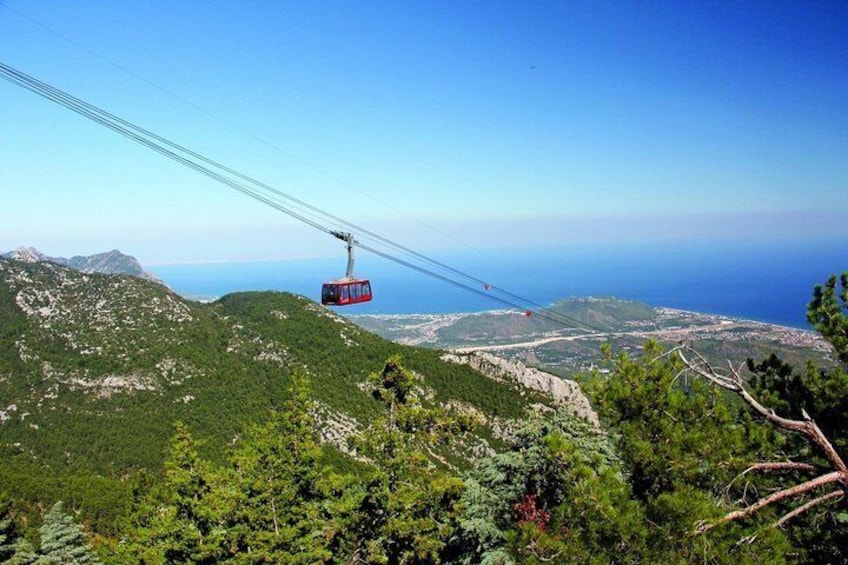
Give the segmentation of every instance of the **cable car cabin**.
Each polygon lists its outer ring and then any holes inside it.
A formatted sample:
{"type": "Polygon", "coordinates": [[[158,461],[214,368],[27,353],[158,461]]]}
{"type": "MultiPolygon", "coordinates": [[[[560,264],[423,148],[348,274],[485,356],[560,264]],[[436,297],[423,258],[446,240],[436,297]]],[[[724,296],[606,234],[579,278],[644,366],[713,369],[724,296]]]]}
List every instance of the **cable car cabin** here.
{"type": "Polygon", "coordinates": [[[324,283],[322,289],[322,304],[340,306],[372,301],[372,294],[370,281],[362,279],[351,279],[349,280],[341,279],[332,282],[324,283]]]}
{"type": "Polygon", "coordinates": [[[355,278],[353,274],[354,262],[354,246],[356,242],[352,234],[339,232],[330,232],[333,236],[346,242],[348,259],[345,277],[323,284],[321,302],[325,305],[333,305],[340,306],[372,301],[372,292],[369,280],[355,278]]]}

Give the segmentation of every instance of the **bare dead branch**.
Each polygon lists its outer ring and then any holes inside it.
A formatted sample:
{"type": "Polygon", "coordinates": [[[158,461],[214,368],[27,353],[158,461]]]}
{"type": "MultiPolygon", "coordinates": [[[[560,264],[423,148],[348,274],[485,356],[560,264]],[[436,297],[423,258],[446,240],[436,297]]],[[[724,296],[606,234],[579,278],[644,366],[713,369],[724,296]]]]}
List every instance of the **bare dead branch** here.
{"type": "Polygon", "coordinates": [[[782,527],[787,522],[801,514],[819,505],[838,499],[843,498],[845,495],[844,491],[840,490],[836,490],[810,501],[789,512],[778,520],[772,527],[782,527]]]}
{"type": "MultiPolygon", "coordinates": [[[[729,483],[725,489],[727,494],[736,482],[750,473],[761,471],[767,472],[778,471],[787,471],[791,470],[798,471],[815,472],[821,470],[817,467],[807,463],[787,461],[781,462],[764,462],[751,465],[739,474],[729,483]]],[[[746,483],[741,497],[740,502],[747,499],[748,487],[750,483],[746,483]]]]}
{"type": "Polygon", "coordinates": [[[739,476],[744,476],[752,472],[759,471],[771,471],[792,470],[814,472],[819,470],[819,468],[811,464],[800,462],[784,461],[786,462],[770,462],[758,463],[750,466],[742,472],[739,476]]]}
{"type": "Polygon", "coordinates": [[[810,491],[830,483],[841,482],[843,477],[841,472],[837,471],[825,474],[795,486],[784,489],[761,499],[749,506],[743,509],[730,512],[723,517],[713,522],[699,524],[696,529],[696,533],[704,533],[718,526],[731,521],[741,519],[749,516],[761,509],[771,504],[779,502],[810,491]]]}
{"type": "Polygon", "coordinates": [[[544,562],[552,562],[559,557],[563,553],[560,551],[548,557],[543,557],[536,549],[536,545],[534,540],[524,548],[534,555],[539,561],[544,562]]]}

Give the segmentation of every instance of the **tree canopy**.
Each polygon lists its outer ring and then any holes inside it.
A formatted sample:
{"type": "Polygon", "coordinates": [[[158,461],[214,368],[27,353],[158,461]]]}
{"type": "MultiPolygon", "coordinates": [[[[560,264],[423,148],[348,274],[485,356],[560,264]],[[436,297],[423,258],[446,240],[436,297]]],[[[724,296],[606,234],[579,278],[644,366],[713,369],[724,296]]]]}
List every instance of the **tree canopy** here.
{"type": "Polygon", "coordinates": [[[667,349],[649,340],[637,356],[603,350],[610,372],[587,375],[583,382],[600,417],[600,425],[579,418],[567,408],[533,407],[516,427],[503,430],[471,467],[458,466],[452,452],[461,439],[481,426],[488,415],[443,401],[394,354],[361,386],[374,417],[354,433],[345,453],[333,452],[347,466],[333,466],[318,438],[318,406],[306,371],[293,370],[283,402],[269,409],[264,423],[246,423],[222,455],[205,455],[201,430],[175,422],[160,474],[134,473],[132,511],[113,526],[114,536],[93,536],[61,502],[51,505],[37,528],[0,497],[0,561],[21,564],[239,564],[376,563],[389,565],[439,563],[503,565],[557,563],[846,563],[848,467],[844,464],[848,439],[848,274],[816,287],[809,308],[809,322],[833,347],[833,363],[820,368],[809,363],[798,371],[775,355],[723,369],[708,362],[691,343],[667,349]]]}

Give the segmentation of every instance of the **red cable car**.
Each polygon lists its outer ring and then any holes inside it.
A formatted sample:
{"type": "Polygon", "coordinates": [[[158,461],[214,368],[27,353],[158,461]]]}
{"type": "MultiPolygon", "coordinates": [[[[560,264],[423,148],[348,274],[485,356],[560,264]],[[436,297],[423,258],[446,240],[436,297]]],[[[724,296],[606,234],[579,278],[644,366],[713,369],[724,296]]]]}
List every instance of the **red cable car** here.
{"type": "Polygon", "coordinates": [[[346,242],[348,254],[348,261],[345,277],[322,284],[321,304],[341,306],[365,302],[372,300],[372,294],[370,281],[366,279],[358,279],[353,276],[354,257],[353,252],[354,236],[350,233],[330,232],[336,237],[346,242]]]}
{"type": "Polygon", "coordinates": [[[369,281],[361,279],[340,279],[330,282],[324,283],[322,289],[322,304],[339,306],[365,302],[372,300],[372,295],[369,281]]]}

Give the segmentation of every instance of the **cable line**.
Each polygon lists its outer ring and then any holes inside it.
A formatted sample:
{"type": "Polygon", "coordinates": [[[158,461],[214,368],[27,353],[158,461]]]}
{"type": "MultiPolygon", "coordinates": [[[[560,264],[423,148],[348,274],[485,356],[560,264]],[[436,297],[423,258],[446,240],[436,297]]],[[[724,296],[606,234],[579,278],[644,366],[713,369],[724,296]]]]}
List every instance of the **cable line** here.
{"type": "Polygon", "coordinates": [[[65,107],[157,152],[256,199],[316,228],[330,234],[330,229],[277,203],[271,198],[264,196],[249,188],[210,169],[198,164],[175,152],[165,148],[144,137],[146,135],[171,147],[229,172],[236,173],[211,160],[178,145],[64,92],[12,68],[0,62],[0,73],[4,78],[65,107]]]}
{"type": "MultiPolygon", "coordinates": [[[[376,198],[336,175],[313,164],[307,160],[297,156],[219,116],[141,75],[101,53],[63,34],[30,16],[6,4],[0,3],[0,8],[5,8],[32,24],[125,73],[137,80],[175,99],[197,111],[245,136],[266,146],[286,157],[301,166],[325,176],[330,179],[359,193],[374,201],[376,198]]],[[[413,220],[434,232],[454,241],[467,248],[481,255],[486,256],[483,252],[458,240],[450,234],[426,223],[398,208],[382,201],[382,205],[397,213],[413,220]]]]}
{"type": "MultiPolygon", "coordinates": [[[[322,169],[218,116],[187,99],[138,74],[121,64],[48,26],[28,15],[5,4],[0,4],[0,7],[7,9],[36,26],[97,58],[155,89],[178,100],[203,114],[291,159],[302,166],[319,173],[368,197],[373,199],[373,197],[330,172],[322,169]]],[[[536,302],[528,301],[502,288],[471,276],[451,267],[384,238],[366,229],[331,215],[330,217],[352,230],[366,234],[402,252],[481,285],[488,291],[500,292],[513,299],[523,302],[536,309],[545,309],[546,307],[536,302]]],[[[393,211],[413,219],[433,231],[456,241],[465,247],[481,255],[485,255],[482,251],[462,243],[449,234],[425,223],[398,209],[383,203],[393,211]]],[[[274,189],[255,180],[244,177],[244,179],[273,191],[274,189]]],[[[168,140],[157,136],[151,132],[139,128],[139,130],[170,144],[168,140]]],[[[293,199],[290,195],[281,194],[284,198],[293,199]]],[[[122,121],[118,116],[110,115],[114,119],[122,121]]],[[[190,152],[186,148],[179,146],[180,150],[190,152]]],[[[310,206],[304,202],[299,201],[303,206],[310,206]]],[[[218,162],[214,166],[223,167],[218,162]]],[[[234,174],[239,175],[236,171],[229,171],[234,174]]],[[[326,213],[320,210],[321,215],[326,213]]],[[[138,127],[130,124],[133,128],[138,127]]],[[[200,158],[204,157],[194,154],[200,158]]]]}
{"type": "Polygon", "coordinates": [[[391,249],[393,254],[355,240],[356,245],[374,254],[421,273],[510,307],[528,311],[534,310],[539,317],[566,327],[596,331],[600,330],[564,314],[552,311],[541,305],[425,255],[295,197],[135,124],[0,62],[0,77],[64,107],[170,159],[271,207],[327,234],[334,235],[335,227],[342,226],[391,249]],[[404,255],[412,261],[400,258],[396,254],[404,255]],[[411,261],[421,262],[423,266],[411,261]]]}
{"type": "MultiPolygon", "coordinates": [[[[493,295],[450,278],[427,270],[419,266],[371,247],[358,243],[359,247],[388,260],[458,287],[483,297],[520,310],[525,310],[524,306],[500,297],[493,295]]],[[[571,327],[586,329],[590,331],[603,331],[597,328],[593,328],[579,321],[556,312],[551,312],[546,309],[542,309],[534,312],[534,316],[571,328],[571,327]],[[571,324],[564,324],[562,318],[571,321],[571,324]]]]}

